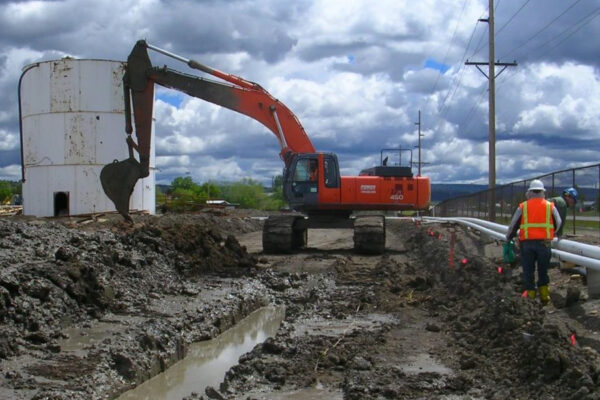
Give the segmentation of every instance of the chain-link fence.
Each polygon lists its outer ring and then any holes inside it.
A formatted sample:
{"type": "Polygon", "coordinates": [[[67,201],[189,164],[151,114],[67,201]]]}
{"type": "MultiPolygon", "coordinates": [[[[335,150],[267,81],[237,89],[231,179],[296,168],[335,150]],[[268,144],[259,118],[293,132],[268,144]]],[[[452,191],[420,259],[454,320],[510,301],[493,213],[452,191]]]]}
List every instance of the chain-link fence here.
{"type": "Polygon", "coordinates": [[[525,180],[518,181],[475,193],[446,200],[434,206],[433,210],[434,216],[447,217],[471,217],[490,220],[490,206],[491,190],[495,190],[495,221],[504,224],[508,224],[518,204],[525,200],[525,193],[531,180],[538,179],[542,181],[546,189],[546,198],[560,196],[564,188],[575,187],[578,192],[578,201],[574,208],[569,210],[564,232],[573,235],[584,234],[600,244],[600,164],[588,166],[559,171],[525,180]]]}

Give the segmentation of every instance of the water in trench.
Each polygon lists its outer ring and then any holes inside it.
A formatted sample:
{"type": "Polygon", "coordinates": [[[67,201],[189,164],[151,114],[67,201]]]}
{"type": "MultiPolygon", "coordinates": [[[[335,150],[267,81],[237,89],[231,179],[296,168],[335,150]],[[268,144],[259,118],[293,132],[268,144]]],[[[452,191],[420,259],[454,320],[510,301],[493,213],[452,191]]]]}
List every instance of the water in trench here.
{"type": "Polygon", "coordinates": [[[238,362],[239,356],[253,349],[255,345],[263,342],[268,338],[274,336],[284,317],[284,307],[268,306],[259,309],[213,340],[192,344],[186,357],[162,373],[143,383],[136,388],[122,394],[117,400],[137,400],[180,399],[185,396],[189,396],[193,392],[203,395],[206,387],[211,386],[218,388],[224,377],[227,370],[238,362]]]}

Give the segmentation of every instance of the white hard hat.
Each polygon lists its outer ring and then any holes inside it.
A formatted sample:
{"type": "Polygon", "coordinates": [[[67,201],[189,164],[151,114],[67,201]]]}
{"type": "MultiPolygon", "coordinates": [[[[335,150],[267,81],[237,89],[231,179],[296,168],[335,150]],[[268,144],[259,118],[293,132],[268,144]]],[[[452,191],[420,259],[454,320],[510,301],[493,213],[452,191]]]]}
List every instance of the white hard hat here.
{"type": "Polygon", "coordinates": [[[545,189],[542,181],[540,180],[535,179],[530,182],[530,187],[529,185],[528,191],[545,191],[545,189]]]}

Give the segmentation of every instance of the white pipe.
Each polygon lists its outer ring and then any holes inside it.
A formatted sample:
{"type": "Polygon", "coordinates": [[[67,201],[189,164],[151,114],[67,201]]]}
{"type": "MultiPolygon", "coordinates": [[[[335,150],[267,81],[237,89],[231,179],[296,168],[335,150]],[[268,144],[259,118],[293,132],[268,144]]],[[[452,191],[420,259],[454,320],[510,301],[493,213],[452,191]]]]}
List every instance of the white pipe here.
{"type": "MultiPolygon", "coordinates": [[[[552,245],[553,246],[552,253],[561,260],[567,261],[596,270],[600,271],[600,248],[596,246],[584,244],[564,239],[559,240],[554,239],[552,245]]],[[[498,240],[504,241],[508,227],[498,224],[473,218],[458,218],[422,217],[427,220],[450,221],[459,223],[480,231],[498,240]]]]}
{"type": "MultiPolygon", "coordinates": [[[[555,249],[570,253],[600,260],[600,246],[596,246],[582,243],[566,239],[554,239],[552,245],[555,249]]],[[[508,227],[503,225],[484,220],[480,220],[473,218],[454,218],[473,222],[473,223],[484,226],[495,231],[506,234],[508,227]]]]}
{"type": "Polygon", "coordinates": [[[568,261],[574,264],[584,266],[595,270],[600,271],[600,260],[595,259],[574,254],[568,252],[555,249],[552,249],[552,254],[556,256],[560,260],[568,261]]]}

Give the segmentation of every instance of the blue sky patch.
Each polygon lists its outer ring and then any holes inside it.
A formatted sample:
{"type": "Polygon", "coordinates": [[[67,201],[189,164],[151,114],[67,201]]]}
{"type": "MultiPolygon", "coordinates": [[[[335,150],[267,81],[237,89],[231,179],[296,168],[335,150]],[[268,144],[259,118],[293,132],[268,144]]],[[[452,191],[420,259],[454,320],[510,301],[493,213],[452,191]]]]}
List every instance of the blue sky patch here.
{"type": "Polygon", "coordinates": [[[160,99],[160,100],[169,104],[177,108],[180,108],[180,106],[183,100],[183,94],[175,92],[176,91],[170,92],[161,91],[156,93],[156,99],[160,99]]]}
{"type": "Polygon", "coordinates": [[[434,69],[440,71],[444,74],[449,68],[449,66],[438,62],[433,59],[427,59],[425,62],[424,67],[434,69]]]}

